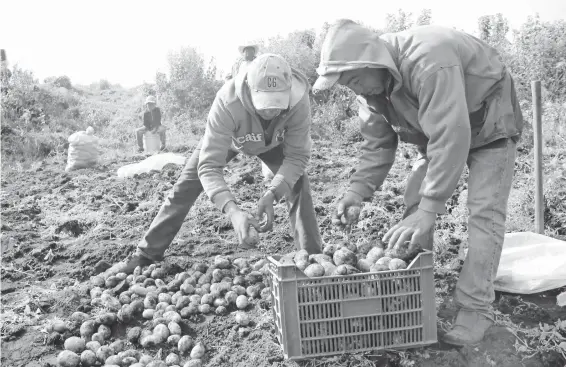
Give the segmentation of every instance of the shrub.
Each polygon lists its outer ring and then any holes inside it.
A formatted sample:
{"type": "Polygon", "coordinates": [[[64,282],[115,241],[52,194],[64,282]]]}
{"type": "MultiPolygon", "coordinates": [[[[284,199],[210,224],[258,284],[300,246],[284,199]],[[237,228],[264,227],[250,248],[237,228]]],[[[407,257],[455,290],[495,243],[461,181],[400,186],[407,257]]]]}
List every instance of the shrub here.
{"type": "Polygon", "coordinates": [[[72,86],[70,78],[67,76],[59,76],[61,77],[57,77],[53,82],[54,85],[60,87],[62,87],[68,89],[72,89],[72,86]]]}

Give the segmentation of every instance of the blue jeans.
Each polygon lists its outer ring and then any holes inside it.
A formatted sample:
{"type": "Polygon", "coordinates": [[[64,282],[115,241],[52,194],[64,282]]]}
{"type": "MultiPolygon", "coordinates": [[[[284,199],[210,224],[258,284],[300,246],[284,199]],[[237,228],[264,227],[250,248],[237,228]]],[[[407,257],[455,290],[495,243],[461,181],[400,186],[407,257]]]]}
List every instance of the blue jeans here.
{"type": "MultiPolygon", "coordinates": [[[[490,304],[494,301],[495,295],[493,285],[500,259],[504,237],[508,200],[513,180],[516,149],[516,143],[511,139],[501,139],[487,145],[474,149],[469,152],[467,163],[469,169],[467,206],[469,211],[468,226],[468,252],[456,286],[455,297],[456,303],[460,308],[482,312],[489,312],[490,304]]],[[[405,217],[417,210],[420,200],[419,190],[427,171],[428,163],[424,151],[420,148],[420,157],[414,165],[407,183],[404,200],[406,206],[405,217]]],[[[432,247],[433,233],[428,238],[430,247],[432,247]]]]}
{"type": "MultiPolygon", "coordinates": [[[[137,253],[155,261],[161,261],[165,252],[179,231],[192,206],[203,190],[197,171],[201,143],[199,143],[188,160],[179,178],[138,246],[137,253]]],[[[310,253],[320,253],[322,249],[322,242],[311,195],[308,176],[305,172],[296,183],[290,195],[286,199],[289,212],[290,226],[299,249],[305,249],[310,253]]],[[[277,172],[284,159],[282,145],[258,156],[273,172],[277,172]]],[[[233,159],[238,153],[230,150],[226,158],[226,163],[233,159]]]]}

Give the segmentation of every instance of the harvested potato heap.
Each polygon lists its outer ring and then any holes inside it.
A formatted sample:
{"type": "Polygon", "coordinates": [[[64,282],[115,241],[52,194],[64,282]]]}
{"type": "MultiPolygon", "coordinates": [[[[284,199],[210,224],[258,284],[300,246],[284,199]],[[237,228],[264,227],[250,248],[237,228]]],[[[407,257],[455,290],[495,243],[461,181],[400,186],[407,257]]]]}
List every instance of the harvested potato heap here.
{"type": "Polygon", "coordinates": [[[166,272],[154,264],[143,269],[138,266],[130,276],[122,273],[105,279],[101,276],[92,277],[90,291],[92,310],[91,315],[81,312],[73,313],[70,322],[62,325],[52,325],[53,330],[60,331],[67,329],[76,335],[64,340],[64,350],[58,355],[58,364],[63,367],[90,366],[124,366],[141,367],[181,366],[182,360],[186,361],[183,367],[200,367],[206,351],[204,344],[188,335],[189,325],[186,321],[196,314],[215,314],[223,317],[236,309],[235,322],[245,328],[250,322],[249,316],[244,311],[256,297],[269,303],[271,295],[263,282],[267,260],[263,259],[251,264],[248,259],[239,258],[232,261],[225,257],[216,256],[211,267],[201,262],[194,264],[191,270],[177,274],[166,283],[166,272]],[[112,326],[117,323],[127,325],[125,340],[112,338],[112,326]],[[159,356],[164,349],[171,352],[163,358],[152,358],[138,349],[160,348],[159,356]]]}
{"type": "Polygon", "coordinates": [[[297,252],[292,252],[282,257],[278,262],[288,265],[294,265],[307,276],[312,278],[314,277],[348,275],[366,272],[377,272],[393,270],[406,269],[407,265],[406,261],[416,256],[417,251],[408,253],[408,242],[401,250],[384,250],[382,243],[372,245],[366,242],[361,242],[357,245],[345,243],[339,244],[330,244],[324,247],[322,254],[317,254],[309,255],[304,249],[297,252]]]}

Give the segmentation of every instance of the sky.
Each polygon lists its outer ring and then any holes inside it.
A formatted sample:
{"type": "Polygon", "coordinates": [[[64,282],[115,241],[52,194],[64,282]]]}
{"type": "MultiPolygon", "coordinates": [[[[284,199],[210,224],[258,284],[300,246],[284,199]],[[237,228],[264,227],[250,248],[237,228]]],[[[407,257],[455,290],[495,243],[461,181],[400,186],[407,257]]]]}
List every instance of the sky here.
{"type": "Polygon", "coordinates": [[[331,22],[339,18],[350,18],[378,28],[384,26],[386,13],[396,13],[399,8],[417,15],[423,7],[431,9],[433,23],[463,29],[471,33],[475,32],[479,16],[501,13],[508,19],[512,28],[517,28],[531,15],[538,13],[543,20],[551,21],[566,18],[566,0],[478,0],[456,3],[452,0],[406,0],[386,1],[358,0],[336,1],[334,7],[331,0],[287,0],[280,3],[255,0],[232,0],[176,1],[172,0],[146,1],[115,0],[79,1],[51,0],[47,1],[1,0],[0,47],[6,49],[9,65],[16,65],[32,71],[41,80],[49,76],[68,75],[73,83],[88,84],[104,79],[128,88],[153,81],[156,71],[167,72],[167,54],[184,46],[196,47],[207,60],[214,55],[219,69],[227,72],[238,56],[237,45],[248,40],[287,34],[295,30],[313,28],[318,30],[325,21],[331,22]]]}

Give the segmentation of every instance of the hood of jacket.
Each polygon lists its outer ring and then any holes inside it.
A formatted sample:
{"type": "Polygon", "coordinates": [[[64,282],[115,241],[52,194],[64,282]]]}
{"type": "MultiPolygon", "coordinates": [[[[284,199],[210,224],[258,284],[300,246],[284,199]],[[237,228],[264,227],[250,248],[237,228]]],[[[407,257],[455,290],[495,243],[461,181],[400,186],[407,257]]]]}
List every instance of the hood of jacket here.
{"type": "Polygon", "coordinates": [[[391,46],[381,39],[378,34],[350,20],[343,20],[334,27],[331,28],[326,36],[321,49],[321,60],[319,66],[316,71],[321,76],[325,76],[350,70],[365,68],[387,68],[395,81],[393,91],[401,88],[402,82],[402,78],[397,66],[392,56],[391,46]]]}

